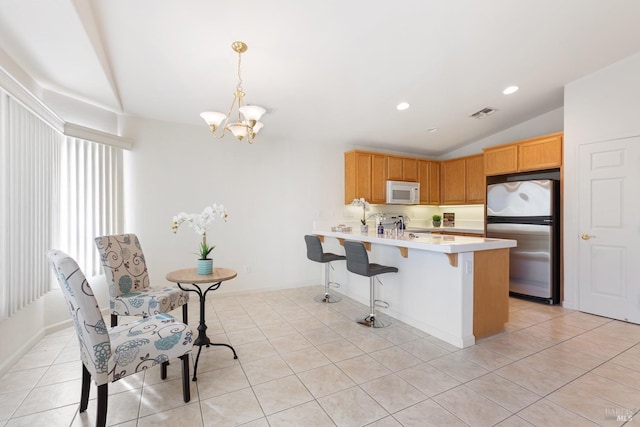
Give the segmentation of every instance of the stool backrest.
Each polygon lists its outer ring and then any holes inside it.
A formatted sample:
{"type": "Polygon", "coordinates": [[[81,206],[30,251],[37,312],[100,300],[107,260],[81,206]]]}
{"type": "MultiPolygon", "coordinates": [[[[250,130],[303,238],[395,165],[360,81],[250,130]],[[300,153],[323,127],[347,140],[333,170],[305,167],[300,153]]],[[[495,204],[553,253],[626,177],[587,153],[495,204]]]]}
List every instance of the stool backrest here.
{"type": "Polygon", "coordinates": [[[365,247],[361,242],[345,241],[344,245],[346,256],[346,262],[347,270],[355,274],[366,276],[370,276],[368,255],[365,247]]]}
{"type": "Polygon", "coordinates": [[[307,255],[308,259],[314,261],[319,262],[323,262],[323,250],[321,242],[318,236],[312,235],[306,235],[304,236],[307,248],[307,255]]]}

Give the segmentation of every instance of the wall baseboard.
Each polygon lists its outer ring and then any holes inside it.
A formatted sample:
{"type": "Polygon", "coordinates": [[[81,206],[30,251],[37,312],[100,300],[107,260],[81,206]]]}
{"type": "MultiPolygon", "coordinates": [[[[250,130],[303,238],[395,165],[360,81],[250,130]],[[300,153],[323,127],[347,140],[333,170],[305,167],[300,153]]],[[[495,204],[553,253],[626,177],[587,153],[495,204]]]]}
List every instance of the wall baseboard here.
{"type": "Polygon", "coordinates": [[[0,363],[0,377],[4,376],[27,352],[45,336],[44,330],[42,330],[38,333],[33,335],[25,342],[19,347],[7,358],[0,363]]]}

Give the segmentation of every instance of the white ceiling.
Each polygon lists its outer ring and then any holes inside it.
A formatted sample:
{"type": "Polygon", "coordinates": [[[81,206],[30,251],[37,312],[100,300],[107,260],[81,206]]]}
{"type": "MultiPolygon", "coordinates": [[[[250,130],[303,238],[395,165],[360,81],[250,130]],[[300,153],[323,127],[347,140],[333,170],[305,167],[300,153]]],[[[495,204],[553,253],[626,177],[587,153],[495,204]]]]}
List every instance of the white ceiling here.
{"type": "Polygon", "coordinates": [[[227,111],[235,88],[237,55],[229,47],[234,40],[242,40],[250,46],[242,58],[243,85],[247,103],[264,106],[268,110],[259,139],[283,138],[304,143],[346,143],[436,156],[562,106],[564,84],[640,51],[640,0],[395,0],[325,0],[313,1],[285,0],[228,2],[203,0],[0,0],[0,48],[47,90],[86,101],[120,114],[205,126],[198,113],[205,110],[227,111]],[[481,121],[468,116],[487,106],[499,111],[481,121]],[[509,97],[502,94],[502,89],[515,83],[522,89],[509,97]],[[401,100],[411,103],[411,109],[400,113],[394,108],[401,100]],[[436,126],[439,132],[426,132],[436,126]]]}

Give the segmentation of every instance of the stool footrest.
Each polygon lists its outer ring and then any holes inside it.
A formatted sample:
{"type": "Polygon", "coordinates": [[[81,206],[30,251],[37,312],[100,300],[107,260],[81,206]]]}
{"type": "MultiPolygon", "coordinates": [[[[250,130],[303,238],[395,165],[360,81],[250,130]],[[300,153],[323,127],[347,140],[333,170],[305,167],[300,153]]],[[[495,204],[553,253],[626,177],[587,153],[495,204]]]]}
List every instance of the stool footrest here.
{"type": "Polygon", "coordinates": [[[328,283],[330,287],[336,288],[340,288],[341,287],[340,283],[334,282],[330,282],[328,283]]]}
{"type": "Polygon", "coordinates": [[[374,300],[374,306],[382,308],[389,308],[389,306],[390,306],[388,302],[383,300],[376,300],[378,299],[374,300]]]}

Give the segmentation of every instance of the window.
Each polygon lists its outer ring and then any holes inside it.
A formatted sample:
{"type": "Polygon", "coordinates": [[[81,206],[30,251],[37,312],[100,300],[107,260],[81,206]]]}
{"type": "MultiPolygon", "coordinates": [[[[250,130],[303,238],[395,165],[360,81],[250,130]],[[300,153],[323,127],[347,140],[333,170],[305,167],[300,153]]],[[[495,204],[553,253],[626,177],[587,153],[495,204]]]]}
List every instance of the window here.
{"type": "Polygon", "coordinates": [[[63,136],[16,101],[0,92],[2,130],[0,152],[1,187],[0,210],[0,221],[2,240],[0,247],[0,319],[5,318],[44,294],[50,289],[50,275],[45,255],[46,251],[54,244],[57,225],[57,167],[60,142],[63,136]]]}
{"type": "Polygon", "coordinates": [[[122,217],[122,169],[123,149],[117,147],[67,136],[5,92],[0,91],[0,245],[0,320],[6,318],[49,291],[52,281],[46,254],[47,249],[58,248],[75,258],[87,276],[100,274],[100,263],[93,239],[100,235],[120,232],[122,217]]]}
{"type": "Polygon", "coordinates": [[[74,257],[84,272],[89,277],[100,274],[101,263],[94,242],[95,237],[107,234],[115,234],[121,230],[122,216],[122,171],[123,149],[72,137],[65,137],[60,154],[60,217],[59,248],[74,257]]]}

